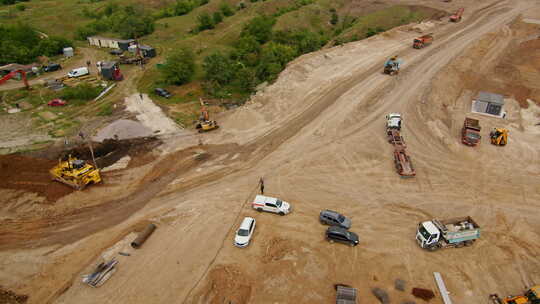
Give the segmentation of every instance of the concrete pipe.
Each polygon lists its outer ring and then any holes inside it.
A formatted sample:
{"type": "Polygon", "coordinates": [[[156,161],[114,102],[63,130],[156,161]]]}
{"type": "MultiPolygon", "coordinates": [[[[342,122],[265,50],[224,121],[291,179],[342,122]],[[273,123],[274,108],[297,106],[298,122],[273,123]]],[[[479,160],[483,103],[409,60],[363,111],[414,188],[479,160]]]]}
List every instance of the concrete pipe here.
{"type": "Polygon", "coordinates": [[[140,248],[142,245],[146,240],[153,232],[156,228],[156,226],[155,225],[151,223],[145,228],[131,244],[132,247],[136,249],[140,248]]]}

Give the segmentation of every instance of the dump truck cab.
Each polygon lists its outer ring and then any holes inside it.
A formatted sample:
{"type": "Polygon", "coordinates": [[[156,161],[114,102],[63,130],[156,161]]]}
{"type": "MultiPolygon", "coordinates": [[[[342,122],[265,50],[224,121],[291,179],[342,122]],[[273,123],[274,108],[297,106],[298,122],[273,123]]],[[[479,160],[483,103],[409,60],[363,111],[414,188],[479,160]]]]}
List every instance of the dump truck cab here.
{"type": "Polygon", "coordinates": [[[401,128],[401,126],[402,118],[400,113],[391,113],[386,116],[387,123],[386,124],[387,131],[389,129],[395,129],[400,130],[401,128]]]}
{"type": "Polygon", "coordinates": [[[430,247],[439,242],[440,232],[437,228],[432,221],[426,221],[419,224],[417,230],[416,238],[418,243],[420,247],[425,249],[430,247]]]}
{"type": "Polygon", "coordinates": [[[398,74],[400,69],[401,61],[396,55],[385,62],[384,67],[384,73],[389,75],[393,75],[398,74]]]}

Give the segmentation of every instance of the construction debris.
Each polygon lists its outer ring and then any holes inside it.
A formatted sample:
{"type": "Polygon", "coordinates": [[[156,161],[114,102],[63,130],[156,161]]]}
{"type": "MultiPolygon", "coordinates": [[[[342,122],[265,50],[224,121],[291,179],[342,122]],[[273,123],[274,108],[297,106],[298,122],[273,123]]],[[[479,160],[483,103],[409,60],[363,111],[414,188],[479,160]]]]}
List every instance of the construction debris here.
{"type": "Polygon", "coordinates": [[[441,296],[442,297],[445,304],[452,304],[452,302],[449,296],[449,294],[448,290],[447,290],[441,275],[439,272],[434,272],[434,276],[440,292],[441,296]]]}
{"type": "Polygon", "coordinates": [[[357,296],[357,289],[347,285],[339,284],[334,285],[334,286],[336,290],[336,304],[356,304],[357,302],[356,300],[357,296]]]}
{"type": "Polygon", "coordinates": [[[383,304],[388,304],[390,303],[390,299],[388,293],[385,291],[379,288],[374,288],[373,287],[372,292],[377,299],[383,304]]]}
{"type": "Polygon", "coordinates": [[[413,288],[412,293],[415,297],[428,301],[435,297],[435,295],[433,291],[427,289],[419,288],[413,288]]]}
{"type": "Polygon", "coordinates": [[[82,282],[92,287],[98,287],[104,284],[116,271],[116,266],[119,262],[113,258],[111,261],[104,263],[100,263],[92,273],[88,275],[84,275],[82,282]]]}
{"type": "Polygon", "coordinates": [[[396,279],[395,282],[395,289],[401,291],[405,291],[406,282],[405,281],[400,279],[396,279]]]}
{"type": "Polygon", "coordinates": [[[146,240],[153,232],[156,228],[156,226],[152,223],[148,225],[139,235],[131,244],[132,247],[136,249],[140,248],[142,245],[146,240]]]}

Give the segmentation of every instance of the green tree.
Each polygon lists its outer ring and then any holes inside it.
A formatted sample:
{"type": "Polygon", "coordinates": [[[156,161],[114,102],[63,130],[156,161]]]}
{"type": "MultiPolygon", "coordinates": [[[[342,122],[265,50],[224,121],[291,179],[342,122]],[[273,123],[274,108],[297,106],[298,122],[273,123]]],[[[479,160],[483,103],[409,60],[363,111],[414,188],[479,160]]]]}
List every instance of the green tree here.
{"type": "Polygon", "coordinates": [[[204,58],[203,65],[202,65],[205,75],[205,79],[210,81],[214,81],[222,85],[226,85],[230,83],[234,78],[236,73],[236,67],[234,62],[226,56],[218,52],[204,58]]]}
{"type": "Polygon", "coordinates": [[[263,80],[267,80],[271,81],[277,78],[277,76],[285,67],[288,62],[295,58],[297,52],[293,47],[273,42],[270,42],[264,46],[261,53],[260,62],[257,68],[257,75],[259,79],[263,80]]]}
{"type": "Polygon", "coordinates": [[[172,84],[179,85],[185,84],[191,80],[195,72],[195,60],[193,52],[189,49],[185,48],[182,48],[175,51],[168,56],[165,63],[160,70],[164,79],[166,83],[172,84]]]}
{"type": "Polygon", "coordinates": [[[174,11],[175,15],[179,16],[184,15],[192,11],[194,7],[194,3],[192,1],[188,0],[179,0],[181,1],[177,1],[175,7],[174,6],[174,11]]]}
{"type": "Polygon", "coordinates": [[[213,23],[216,25],[222,22],[223,20],[223,16],[221,12],[217,11],[213,13],[213,23]]]}
{"type": "Polygon", "coordinates": [[[234,15],[234,11],[228,3],[224,2],[223,1],[220,5],[220,10],[224,16],[228,17],[234,15]]]}
{"type": "Polygon", "coordinates": [[[204,12],[197,16],[198,24],[198,30],[201,31],[209,29],[213,29],[215,26],[213,21],[208,12],[204,12]]]}
{"type": "Polygon", "coordinates": [[[272,35],[272,29],[276,21],[276,19],[272,17],[264,15],[260,15],[252,19],[246,24],[245,24],[241,33],[241,37],[248,36],[253,36],[259,43],[263,44],[271,39],[272,35]]]}
{"type": "Polygon", "coordinates": [[[332,13],[332,14],[330,22],[332,25],[336,25],[339,21],[339,17],[337,13],[335,11],[333,12],[332,13]]]}

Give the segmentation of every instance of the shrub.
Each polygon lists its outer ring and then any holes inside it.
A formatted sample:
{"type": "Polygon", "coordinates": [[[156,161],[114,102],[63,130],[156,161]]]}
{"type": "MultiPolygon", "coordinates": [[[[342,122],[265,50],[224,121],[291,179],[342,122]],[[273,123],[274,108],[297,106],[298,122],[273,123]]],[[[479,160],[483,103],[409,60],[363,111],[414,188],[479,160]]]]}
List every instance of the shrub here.
{"type": "Polygon", "coordinates": [[[335,12],[333,12],[331,18],[330,22],[332,25],[336,25],[339,21],[339,17],[337,13],[335,12]]]}
{"type": "Polygon", "coordinates": [[[233,10],[229,5],[228,3],[224,2],[222,2],[220,6],[220,10],[224,16],[228,17],[234,15],[234,11],[233,10]]]}
{"type": "Polygon", "coordinates": [[[17,4],[16,7],[16,9],[20,11],[24,11],[26,8],[27,7],[23,4],[17,4]]]}
{"type": "Polygon", "coordinates": [[[195,6],[193,2],[188,0],[179,0],[181,1],[177,1],[176,6],[175,4],[174,11],[175,15],[179,16],[184,15],[190,12],[194,9],[195,6]]]}
{"type": "Polygon", "coordinates": [[[170,54],[167,58],[165,63],[160,70],[164,79],[166,83],[180,85],[189,82],[192,78],[195,72],[195,61],[193,52],[189,49],[185,48],[181,48],[170,54]]]}
{"type": "Polygon", "coordinates": [[[202,66],[205,73],[205,79],[209,81],[215,81],[221,85],[225,85],[230,83],[234,79],[236,72],[236,68],[234,62],[227,57],[222,54],[218,52],[206,57],[205,58],[202,66]]]}
{"type": "Polygon", "coordinates": [[[272,29],[277,19],[265,15],[261,15],[252,19],[246,24],[245,24],[241,34],[242,37],[247,36],[252,36],[260,43],[264,43],[270,40],[272,36],[272,29]]]}
{"type": "Polygon", "coordinates": [[[217,11],[213,13],[213,23],[216,25],[222,22],[223,20],[223,14],[222,16],[221,12],[217,11]]]}
{"type": "Polygon", "coordinates": [[[238,5],[238,8],[241,9],[245,9],[246,8],[246,4],[244,2],[240,2],[238,5]]]}
{"type": "Polygon", "coordinates": [[[199,31],[207,30],[208,29],[212,29],[215,27],[214,22],[210,16],[207,12],[202,12],[197,18],[198,22],[198,26],[197,27],[199,31]]]}

